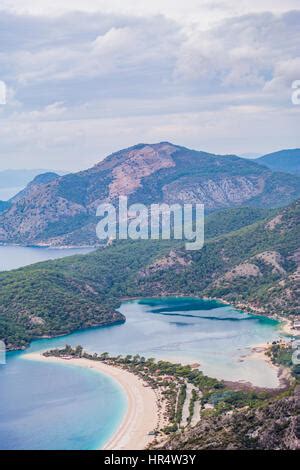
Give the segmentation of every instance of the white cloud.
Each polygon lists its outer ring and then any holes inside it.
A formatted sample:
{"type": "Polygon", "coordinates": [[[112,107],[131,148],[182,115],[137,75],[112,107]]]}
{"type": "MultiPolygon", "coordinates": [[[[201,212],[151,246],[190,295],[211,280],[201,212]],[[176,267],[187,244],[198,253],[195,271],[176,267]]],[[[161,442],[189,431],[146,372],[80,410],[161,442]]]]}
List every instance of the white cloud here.
{"type": "Polygon", "coordinates": [[[125,2],[76,1],[78,2],[30,2],[6,1],[4,6],[12,11],[13,7],[23,15],[3,12],[0,18],[0,71],[9,89],[7,106],[0,108],[0,167],[6,168],[8,155],[10,166],[24,166],[24,161],[31,166],[41,166],[61,169],[85,167],[104,157],[108,152],[143,141],[169,140],[197,148],[224,153],[268,152],[274,148],[299,146],[296,127],[299,117],[299,108],[292,107],[290,86],[293,80],[299,79],[300,11],[278,14],[296,5],[293,1],[280,2],[263,0],[250,2],[217,1],[213,2],[190,0],[191,11],[183,1],[125,2]],[[62,16],[50,16],[58,12],[61,4],[71,12],[62,16]],[[74,13],[74,7],[85,9],[86,13],[74,13]],[[38,14],[43,16],[24,15],[25,11],[38,14]],[[193,11],[193,19],[186,12],[193,11]]]}
{"type": "MultiPolygon", "coordinates": [[[[119,72],[124,75],[123,80],[138,77],[141,71],[146,76],[151,70],[154,74],[159,67],[169,66],[169,62],[174,59],[181,40],[181,29],[174,23],[162,17],[146,19],[140,19],[124,17],[106,17],[102,15],[97,16],[98,23],[92,25],[88,34],[83,33],[80,41],[82,22],[89,22],[91,18],[89,14],[73,17],[64,17],[69,27],[63,38],[58,42],[56,37],[51,40],[51,33],[47,36],[44,47],[40,35],[44,34],[41,30],[38,35],[32,37],[28,44],[24,43],[21,32],[16,31],[16,36],[10,46],[11,50],[9,56],[4,54],[0,55],[0,64],[6,72],[8,77],[23,84],[33,83],[39,81],[64,80],[83,77],[102,77],[119,72]]],[[[34,20],[30,17],[24,17],[24,22],[27,28],[39,29],[39,20],[34,20]]],[[[57,30],[57,23],[51,19],[45,26],[51,30],[57,30]]],[[[56,22],[62,27],[64,22],[60,19],[56,22]]],[[[16,27],[21,27],[17,21],[16,27]]],[[[8,16],[7,21],[12,20],[8,16]]]]}
{"type": "Polygon", "coordinates": [[[250,13],[257,12],[271,11],[275,13],[280,13],[299,8],[299,0],[252,0],[250,3],[249,0],[190,0],[186,1],[180,0],[125,0],[66,0],[62,2],[61,0],[30,0],[2,0],[1,4],[2,8],[9,11],[34,14],[39,15],[57,15],[67,12],[76,11],[95,12],[141,16],[145,16],[161,14],[168,17],[178,20],[191,22],[200,24],[204,26],[213,24],[227,17],[238,16],[250,13]]]}
{"type": "Polygon", "coordinates": [[[274,65],[274,71],[272,79],[265,84],[265,91],[272,93],[276,93],[280,91],[285,88],[291,88],[292,84],[295,80],[300,79],[300,57],[294,58],[289,58],[281,60],[274,65]]]}
{"type": "Polygon", "coordinates": [[[188,40],[183,43],[178,57],[177,72],[178,76],[190,80],[198,81],[209,80],[214,82],[217,91],[218,86],[251,90],[252,87],[262,88],[278,74],[280,69],[283,75],[288,75],[290,80],[292,74],[297,75],[298,53],[300,42],[300,35],[298,26],[300,19],[300,11],[278,16],[268,13],[247,15],[242,17],[226,20],[219,25],[205,32],[196,28],[190,34],[188,40]],[[281,63],[290,65],[281,67],[281,63]]]}
{"type": "Polygon", "coordinates": [[[12,113],[12,114],[7,121],[12,123],[19,121],[33,121],[37,122],[46,121],[54,121],[52,120],[59,121],[61,117],[64,119],[67,112],[67,108],[65,107],[63,102],[55,102],[48,105],[41,109],[24,112],[24,111],[16,112],[12,113]]]}

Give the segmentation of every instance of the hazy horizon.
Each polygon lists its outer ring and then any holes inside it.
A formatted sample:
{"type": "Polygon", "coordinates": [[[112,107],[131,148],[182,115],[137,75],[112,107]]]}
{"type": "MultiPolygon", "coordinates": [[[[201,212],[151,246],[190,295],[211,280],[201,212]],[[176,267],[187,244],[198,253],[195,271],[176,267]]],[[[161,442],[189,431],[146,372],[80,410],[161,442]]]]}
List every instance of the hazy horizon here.
{"type": "MultiPolygon", "coordinates": [[[[89,168],[107,158],[111,154],[107,154],[97,160],[88,167],[84,166],[75,168],[75,167],[66,168],[62,169],[52,168],[53,169],[45,168],[25,167],[21,165],[20,167],[10,167],[0,166],[0,173],[11,172],[33,171],[40,172],[40,174],[48,172],[57,172],[62,176],[67,173],[77,172],[82,171],[89,168]]],[[[229,155],[233,155],[249,160],[254,160],[266,155],[279,151],[284,150],[291,150],[291,148],[277,149],[277,150],[264,153],[253,153],[251,152],[242,154],[228,153],[218,153],[218,155],[222,155],[224,156],[229,155]]],[[[192,148],[192,150],[202,151],[207,153],[216,154],[213,150],[212,152],[202,149],[192,148]]],[[[145,142],[146,145],[150,145],[160,143],[158,142],[145,142]]],[[[133,146],[141,144],[141,142],[137,142],[136,144],[133,144],[133,146]]],[[[171,142],[172,144],[181,146],[180,144],[171,142]]],[[[120,148],[114,151],[124,150],[120,148]]]]}

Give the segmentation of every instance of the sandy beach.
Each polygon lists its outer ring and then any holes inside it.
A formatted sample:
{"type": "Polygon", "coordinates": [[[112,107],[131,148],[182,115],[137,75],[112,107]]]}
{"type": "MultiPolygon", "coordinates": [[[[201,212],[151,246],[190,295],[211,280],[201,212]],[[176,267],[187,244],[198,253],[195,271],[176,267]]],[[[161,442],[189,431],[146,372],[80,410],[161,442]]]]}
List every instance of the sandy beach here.
{"type": "Polygon", "coordinates": [[[153,389],[146,387],[143,381],[133,374],[120,368],[86,359],[74,359],[70,360],[53,357],[46,357],[38,353],[32,353],[25,356],[26,359],[48,362],[56,362],[75,365],[81,367],[90,368],[107,375],[115,380],[123,389],[127,397],[127,409],[123,420],[116,432],[102,449],[109,450],[141,450],[146,448],[155,437],[147,434],[154,430],[157,426],[159,422],[159,412],[158,408],[157,397],[153,389]]]}
{"type": "Polygon", "coordinates": [[[252,347],[251,350],[250,354],[247,356],[251,359],[259,359],[265,361],[268,365],[279,373],[279,366],[275,365],[272,361],[270,356],[267,355],[267,351],[268,351],[270,347],[270,343],[262,343],[264,344],[259,344],[252,347]]]}
{"type": "Polygon", "coordinates": [[[289,369],[285,367],[276,365],[272,361],[271,357],[266,354],[270,346],[269,342],[264,344],[260,344],[255,346],[251,348],[251,352],[248,357],[251,359],[259,359],[263,360],[268,363],[268,365],[276,371],[278,379],[278,388],[284,389],[289,386],[291,379],[291,375],[289,369]]]}
{"type": "Polygon", "coordinates": [[[299,332],[298,332],[293,328],[293,324],[292,320],[288,319],[289,318],[280,317],[281,325],[280,324],[280,329],[283,334],[287,336],[295,337],[299,336],[299,332]]]}

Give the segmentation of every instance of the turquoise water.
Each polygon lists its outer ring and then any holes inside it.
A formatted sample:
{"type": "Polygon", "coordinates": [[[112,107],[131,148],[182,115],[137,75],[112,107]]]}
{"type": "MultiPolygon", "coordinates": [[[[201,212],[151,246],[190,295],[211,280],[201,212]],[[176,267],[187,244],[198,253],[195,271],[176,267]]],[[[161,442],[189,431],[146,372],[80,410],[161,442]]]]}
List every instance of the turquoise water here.
{"type": "Polygon", "coordinates": [[[192,298],[162,298],[136,300],[123,303],[119,310],[125,315],[127,320],[124,324],[88,329],[62,337],[34,341],[28,351],[8,354],[8,365],[0,367],[0,449],[91,449],[103,444],[118,426],[126,409],[126,400],[122,391],[115,383],[101,374],[69,365],[48,364],[23,360],[28,352],[40,351],[69,344],[73,345],[82,344],[88,352],[108,352],[112,354],[140,354],[147,357],[164,358],[176,361],[200,363],[203,371],[208,375],[229,380],[241,380],[267,387],[277,386],[278,381],[275,371],[261,359],[247,358],[253,346],[279,338],[279,323],[260,316],[250,315],[218,302],[192,298]]]}
{"type": "MultiPolygon", "coordinates": [[[[111,437],[119,425],[126,411],[126,397],[119,385],[104,374],[70,365],[54,364],[23,360],[24,352],[14,352],[7,355],[7,366],[0,365],[0,449],[61,449],[66,450],[99,448],[111,437]]],[[[89,252],[91,249],[54,249],[26,247],[13,247],[0,247],[0,270],[9,270],[35,262],[89,252]]],[[[35,342],[32,348],[36,348],[35,342]]]]}
{"type": "Polygon", "coordinates": [[[97,372],[71,365],[49,364],[32,361],[22,360],[22,354],[14,353],[9,357],[7,366],[0,366],[0,449],[49,449],[60,450],[93,449],[103,445],[113,434],[124,416],[126,409],[126,398],[121,388],[108,377],[97,372]]]}
{"type": "Polygon", "coordinates": [[[208,375],[227,380],[242,380],[263,387],[272,387],[278,385],[277,372],[262,360],[244,358],[250,353],[253,346],[272,341],[279,338],[279,322],[260,316],[250,315],[218,302],[192,298],[161,298],[159,299],[147,299],[124,302],[119,310],[126,316],[126,323],[118,325],[89,329],[74,333],[65,337],[34,341],[29,352],[63,346],[67,343],[74,345],[81,344],[88,352],[102,352],[107,351],[112,354],[134,354],[138,353],[147,357],[163,358],[180,362],[199,362],[203,371],[208,375]]]}
{"type": "Polygon", "coordinates": [[[81,344],[90,352],[108,351],[113,354],[138,353],[147,356],[200,363],[204,372],[212,376],[234,380],[240,379],[264,386],[276,386],[276,374],[263,361],[251,360],[240,362],[242,355],[248,353],[251,346],[275,339],[278,335],[277,323],[260,317],[251,316],[214,302],[192,299],[178,298],[125,302],[120,309],[127,317],[127,323],[114,326],[89,329],[59,338],[34,341],[28,351],[9,354],[7,366],[0,367],[0,448],[9,449],[23,448],[28,449],[88,449],[103,445],[120,423],[126,406],[122,392],[115,383],[100,374],[69,365],[56,365],[23,360],[28,352],[39,351],[67,344],[75,345],[81,344]]]}

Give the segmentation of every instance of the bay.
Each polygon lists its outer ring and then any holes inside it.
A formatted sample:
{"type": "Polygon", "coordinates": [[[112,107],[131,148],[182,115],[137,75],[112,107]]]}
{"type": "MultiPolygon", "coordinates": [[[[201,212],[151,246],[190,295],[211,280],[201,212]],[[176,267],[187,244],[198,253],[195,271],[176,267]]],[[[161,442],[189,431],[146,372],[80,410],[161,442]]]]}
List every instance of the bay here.
{"type": "MultiPolygon", "coordinates": [[[[126,323],[83,330],[61,337],[33,341],[29,349],[23,352],[8,353],[7,366],[0,366],[0,449],[92,449],[103,446],[119,425],[126,410],[126,397],[118,385],[104,375],[70,365],[49,364],[25,360],[27,353],[47,350],[67,344],[74,346],[80,344],[89,352],[117,354],[136,354],[179,362],[198,363],[205,374],[222,379],[249,382],[261,387],[275,387],[278,382],[276,371],[263,360],[251,358],[251,347],[273,341],[280,336],[279,323],[271,319],[246,313],[217,301],[195,298],[171,297],[152,299],[140,299],[123,302],[119,310],[126,316],[126,323]]],[[[8,249],[6,259],[16,248],[15,257],[19,247],[2,247],[2,254],[8,249]]]]}

